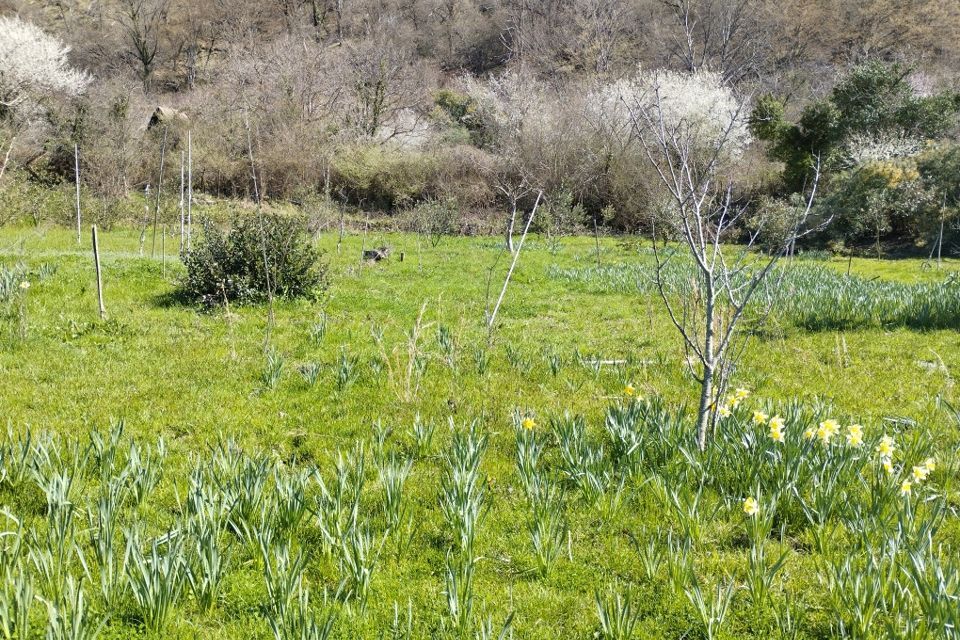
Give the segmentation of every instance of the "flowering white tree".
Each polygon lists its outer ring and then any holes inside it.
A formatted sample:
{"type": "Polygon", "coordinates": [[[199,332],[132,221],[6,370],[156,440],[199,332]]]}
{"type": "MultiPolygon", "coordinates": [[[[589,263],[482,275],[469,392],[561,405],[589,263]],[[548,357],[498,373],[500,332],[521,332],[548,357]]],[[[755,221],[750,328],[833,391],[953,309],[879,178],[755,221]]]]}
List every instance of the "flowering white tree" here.
{"type": "Polygon", "coordinates": [[[47,34],[38,27],[17,17],[0,17],[0,124],[9,129],[5,140],[0,141],[0,178],[5,171],[17,133],[23,127],[27,125],[40,113],[43,100],[52,95],[74,96],[82,92],[89,82],[89,75],[71,68],[67,59],[68,48],[56,38],[47,34]]]}
{"type": "MultiPolygon", "coordinates": [[[[603,86],[591,93],[589,103],[595,117],[604,119],[608,127],[628,135],[636,130],[638,123],[635,117],[636,108],[655,109],[666,129],[675,129],[681,125],[689,142],[705,150],[720,149],[728,159],[738,157],[749,144],[751,140],[747,121],[741,108],[742,104],[730,87],[725,84],[720,74],[707,71],[687,73],[659,70],[645,72],[641,70],[635,76],[603,86]]],[[[651,121],[650,126],[658,124],[651,121]]]]}
{"type": "Polygon", "coordinates": [[[82,92],[89,82],[89,76],[85,73],[72,68],[67,59],[69,48],[56,38],[46,33],[34,24],[22,20],[18,17],[0,17],[0,105],[7,110],[28,108],[29,104],[52,94],[76,95],[82,92]]]}
{"type": "MultiPolygon", "coordinates": [[[[506,247],[514,251],[513,234],[518,222],[518,208],[522,200],[532,201],[534,195],[542,191],[545,204],[562,202],[563,194],[569,194],[573,199],[591,180],[592,163],[584,144],[581,100],[565,95],[528,73],[511,71],[499,76],[482,79],[464,78],[463,85],[473,104],[471,116],[483,133],[485,146],[500,156],[496,178],[497,188],[506,199],[510,207],[505,227],[506,247]]],[[[548,226],[562,224],[559,216],[546,223],[547,216],[541,216],[540,222],[548,226]]],[[[570,207],[556,207],[557,212],[570,207]]],[[[574,215],[566,221],[574,221],[574,215]]]]}

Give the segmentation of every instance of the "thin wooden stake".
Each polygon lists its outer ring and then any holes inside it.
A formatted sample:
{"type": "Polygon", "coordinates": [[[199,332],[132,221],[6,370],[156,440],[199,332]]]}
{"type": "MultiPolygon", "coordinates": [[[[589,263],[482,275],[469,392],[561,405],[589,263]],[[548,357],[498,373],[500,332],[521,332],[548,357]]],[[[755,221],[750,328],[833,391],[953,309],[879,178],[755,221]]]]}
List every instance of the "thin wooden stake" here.
{"type": "Polygon", "coordinates": [[[492,338],[492,334],[495,321],[498,312],[506,293],[510,281],[529,230],[531,224],[539,205],[542,195],[542,191],[539,191],[534,206],[528,219],[521,238],[507,274],[500,294],[493,310],[488,319],[488,341],[492,338]]]}
{"type": "Polygon", "coordinates": [[[158,182],[156,192],[156,201],[154,214],[152,235],[151,258],[155,257],[156,241],[157,227],[159,215],[164,167],[165,153],[168,129],[165,126],[161,150],[158,182]]]}
{"type": "Polygon", "coordinates": [[[142,258],[144,252],[144,248],[146,232],[149,225],[149,208],[150,186],[149,183],[145,185],[144,192],[144,214],[143,223],[139,239],[139,254],[142,258]]]}
{"type": "Polygon", "coordinates": [[[81,236],[81,212],[80,189],[79,149],[77,144],[75,144],[75,179],[76,201],[77,240],[78,245],[82,243],[81,236]]]}
{"type": "Polygon", "coordinates": [[[596,250],[597,267],[600,268],[601,266],[601,257],[599,237],[599,232],[597,222],[594,216],[593,223],[595,232],[596,250]]]}
{"type": "Polygon", "coordinates": [[[103,319],[106,313],[105,309],[103,292],[101,268],[99,254],[98,237],[96,225],[92,225],[92,241],[96,275],[97,291],[99,311],[100,318],[103,319]]]}
{"type": "Polygon", "coordinates": [[[180,160],[180,197],[179,201],[180,223],[180,252],[183,252],[185,244],[185,203],[184,199],[185,191],[185,168],[184,153],[181,149],[180,160]]]}
{"type": "Polygon", "coordinates": [[[166,274],[166,257],[165,242],[167,234],[167,225],[163,223],[161,234],[161,242],[162,264],[162,276],[165,280],[166,274]]]}
{"type": "Polygon", "coordinates": [[[189,251],[192,247],[192,159],[192,132],[188,130],[187,138],[188,138],[187,161],[187,248],[189,251]]]}

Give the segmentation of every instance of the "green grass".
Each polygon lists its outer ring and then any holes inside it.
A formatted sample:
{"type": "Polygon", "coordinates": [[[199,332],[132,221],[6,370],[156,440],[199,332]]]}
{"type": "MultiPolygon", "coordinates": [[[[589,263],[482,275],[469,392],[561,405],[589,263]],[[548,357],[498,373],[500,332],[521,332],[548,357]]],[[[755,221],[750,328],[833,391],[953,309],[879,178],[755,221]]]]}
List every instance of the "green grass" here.
{"type": "MultiPolygon", "coordinates": [[[[547,576],[540,579],[526,528],[526,509],[514,465],[513,411],[536,416],[540,429],[567,411],[585,416],[592,439],[603,432],[604,414],[628,382],[672,405],[695,399],[695,385],[684,373],[682,345],[654,295],[592,289],[550,276],[555,270],[585,268],[597,261],[592,238],[566,238],[555,252],[537,238],[527,243],[500,313],[492,347],[487,352],[484,308],[497,294],[508,264],[496,238],[446,238],[436,247],[412,235],[348,235],[338,253],[335,234],[318,238],[331,265],[332,287],[320,301],[278,303],[269,342],[275,380],[269,384],[265,306],[202,310],[171,302],[179,267],[174,237],[167,240],[167,260],[138,256],[138,231],[120,229],[100,235],[108,319],[98,320],[91,252],[63,228],[0,228],[0,265],[24,264],[33,285],[23,294],[23,306],[7,309],[0,356],[0,407],[14,430],[49,431],[65,441],[124,419],[128,434],[149,444],[162,434],[170,452],[157,496],[135,512],[155,536],[175,524],[192,456],[205,456],[221,438],[233,438],[251,453],[264,451],[294,465],[317,465],[328,478],[338,450],[350,450],[358,439],[370,443],[375,425],[395,429],[388,443],[399,452],[413,449],[409,431],[417,416],[438,426],[433,451],[416,460],[405,490],[419,525],[412,548],[400,561],[385,556],[375,570],[367,610],[341,610],[334,634],[343,638],[377,638],[393,618],[394,603],[414,607],[416,638],[437,634],[445,610],[444,559],[450,537],[439,508],[441,453],[449,442],[448,417],[460,426],[479,418],[491,440],[483,462],[491,510],[479,529],[474,611],[502,622],[512,611],[517,638],[589,638],[598,627],[595,594],[614,580],[632,585],[642,614],[637,637],[676,637],[702,633],[690,600],[661,580],[644,579],[639,544],[671,519],[654,494],[631,481],[615,516],[605,519],[568,492],[570,543],[547,576]],[[410,335],[423,309],[416,354],[424,368],[419,384],[409,383],[410,335]],[[375,266],[359,263],[360,249],[386,243],[393,247],[393,259],[375,266]],[[319,363],[317,383],[308,385],[297,368],[319,363]],[[352,374],[337,380],[341,360],[354,362],[352,374]],[[486,353],[487,372],[478,374],[476,359],[486,353]],[[440,348],[440,327],[454,348],[440,348]],[[616,362],[594,368],[590,360],[616,362]]],[[[807,331],[775,314],[765,333],[752,339],[734,383],[750,388],[758,402],[827,404],[832,415],[863,423],[873,439],[897,417],[922,422],[939,456],[956,455],[957,433],[937,403],[938,395],[952,401],[960,344],[955,331],[867,328],[845,331],[807,331]]],[[[264,589],[259,554],[250,548],[241,552],[238,570],[226,581],[224,602],[212,613],[203,613],[187,598],[163,637],[270,637],[261,610],[264,589]]],[[[713,580],[742,571],[746,556],[742,513],[719,492],[709,498],[722,516],[704,522],[704,543],[695,550],[699,570],[713,580]]],[[[807,539],[799,539],[787,567],[787,586],[809,606],[799,637],[826,637],[831,619],[807,539]]],[[[919,261],[853,260],[853,273],[907,283],[936,281],[919,261]]],[[[775,624],[769,611],[757,622],[738,590],[725,637],[769,636],[775,624]]],[[[328,558],[312,558],[307,569],[314,604],[338,585],[338,567],[328,558]]],[[[602,261],[613,266],[642,262],[633,241],[603,240],[602,261]]],[[[42,498],[23,496],[0,488],[0,501],[43,522],[42,498]]],[[[127,637],[138,627],[133,605],[126,603],[104,632],[108,637],[127,637]]],[[[957,544],[958,526],[952,518],[941,541],[957,544]]],[[[377,495],[376,473],[369,462],[369,494],[377,495]]],[[[842,273],[847,260],[822,263],[842,273]]]]}

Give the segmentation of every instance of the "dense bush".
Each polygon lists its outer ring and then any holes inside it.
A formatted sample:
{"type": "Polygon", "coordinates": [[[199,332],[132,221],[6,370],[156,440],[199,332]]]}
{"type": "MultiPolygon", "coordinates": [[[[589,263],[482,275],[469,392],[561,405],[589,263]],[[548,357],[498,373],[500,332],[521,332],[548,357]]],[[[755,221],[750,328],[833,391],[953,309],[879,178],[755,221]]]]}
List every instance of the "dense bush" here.
{"type": "Polygon", "coordinates": [[[950,245],[956,236],[957,202],[960,185],[957,171],[960,166],[960,150],[952,145],[935,145],[909,156],[880,160],[865,161],[832,177],[827,192],[817,206],[824,216],[833,216],[834,221],[826,235],[836,243],[855,246],[872,246],[879,255],[884,245],[896,244],[902,246],[930,246],[939,241],[942,226],[944,244],[950,245]]]}
{"type": "Polygon", "coordinates": [[[327,286],[326,266],[321,260],[321,254],[311,241],[303,221],[297,218],[272,214],[241,217],[225,232],[208,222],[204,225],[204,231],[193,248],[182,256],[187,271],[181,282],[180,292],[187,300],[209,304],[218,304],[225,301],[254,302],[267,299],[271,292],[278,297],[290,298],[315,296],[327,286]]]}
{"type": "Polygon", "coordinates": [[[920,141],[942,137],[954,125],[960,106],[960,94],[949,92],[924,96],[909,83],[909,69],[873,61],[856,68],[840,81],[825,99],[811,103],[804,108],[796,122],[789,122],[785,117],[785,101],[772,95],[758,99],[751,115],[751,131],[757,138],[768,141],[770,158],[784,163],[784,183],[791,190],[802,190],[818,157],[825,171],[841,170],[868,160],[882,160],[914,154],[920,141]]]}
{"type": "Polygon", "coordinates": [[[406,214],[408,228],[429,237],[432,245],[436,247],[444,236],[451,236],[460,232],[461,222],[460,207],[458,202],[452,198],[442,200],[429,200],[419,204],[406,214]]]}

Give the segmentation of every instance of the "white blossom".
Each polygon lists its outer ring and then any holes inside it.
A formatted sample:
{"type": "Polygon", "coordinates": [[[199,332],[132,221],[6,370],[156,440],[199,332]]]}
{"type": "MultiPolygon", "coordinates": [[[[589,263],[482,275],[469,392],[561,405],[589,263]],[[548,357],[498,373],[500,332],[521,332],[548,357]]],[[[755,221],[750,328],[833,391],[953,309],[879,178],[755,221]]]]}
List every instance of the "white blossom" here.
{"type": "Polygon", "coordinates": [[[35,25],[15,17],[0,17],[0,105],[10,108],[23,109],[46,96],[57,94],[73,96],[82,92],[90,80],[88,75],[71,67],[67,59],[69,48],[56,38],[46,33],[35,25]]]}
{"type": "Polygon", "coordinates": [[[686,73],[659,70],[646,72],[640,71],[635,76],[605,85],[591,93],[589,102],[595,118],[602,119],[611,130],[630,130],[632,117],[645,110],[656,121],[662,120],[665,127],[671,130],[683,129],[686,134],[690,134],[705,146],[721,146],[732,156],[738,156],[751,141],[747,120],[747,110],[731,89],[724,83],[720,74],[704,71],[686,73]]]}
{"type": "Polygon", "coordinates": [[[855,134],[846,141],[843,151],[843,161],[848,166],[855,166],[868,162],[889,160],[913,156],[921,151],[923,144],[919,139],[904,135],[894,135],[880,136],[855,134]]]}

